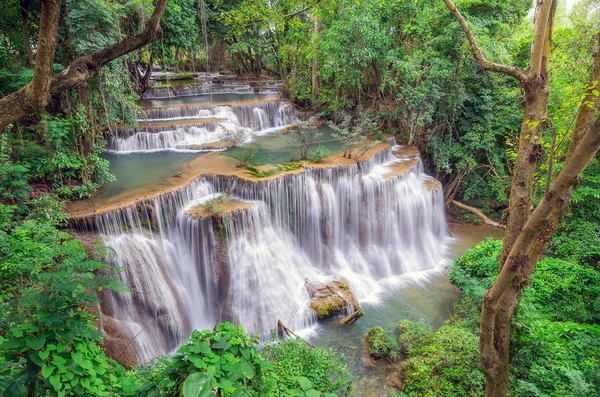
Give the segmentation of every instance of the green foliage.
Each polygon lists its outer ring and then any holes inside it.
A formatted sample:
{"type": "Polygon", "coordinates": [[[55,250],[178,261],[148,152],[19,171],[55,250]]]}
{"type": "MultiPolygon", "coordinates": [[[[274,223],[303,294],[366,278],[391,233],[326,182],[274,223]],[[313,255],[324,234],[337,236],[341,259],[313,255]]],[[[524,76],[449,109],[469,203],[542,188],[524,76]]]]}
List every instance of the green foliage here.
{"type": "Polygon", "coordinates": [[[229,195],[225,194],[220,194],[212,198],[211,198],[203,203],[202,206],[209,214],[216,215],[222,213],[222,208],[221,210],[220,205],[231,203],[233,200],[229,195]]]}
{"type": "Polygon", "coordinates": [[[406,320],[402,320],[398,324],[396,329],[398,334],[398,345],[400,352],[407,357],[414,356],[421,347],[429,343],[432,336],[432,332],[430,328],[425,325],[406,320]]]}
{"type": "MultiPolygon", "coordinates": [[[[444,325],[432,336],[422,339],[414,336],[405,340],[407,344],[407,359],[402,364],[405,386],[400,396],[421,397],[438,397],[453,396],[478,397],[483,394],[484,380],[484,375],[480,368],[478,338],[472,331],[456,326],[444,325]]],[[[419,326],[405,324],[402,326],[414,332],[419,326]]]]}
{"type": "MultiPolygon", "coordinates": [[[[178,352],[173,358],[165,360],[151,370],[150,380],[145,383],[137,394],[141,396],[151,396],[158,392],[168,395],[176,395],[185,388],[189,390],[196,387],[196,392],[200,393],[205,384],[209,384],[223,395],[260,395],[268,392],[275,387],[274,381],[265,377],[265,373],[272,366],[261,357],[256,345],[258,340],[250,337],[244,333],[243,328],[229,323],[220,323],[215,330],[194,331],[187,344],[179,348],[178,352]],[[200,377],[196,374],[194,380],[186,385],[184,380],[196,373],[202,373],[207,375],[200,377]]],[[[210,395],[209,391],[205,394],[195,394],[199,396],[210,395]]]]}
{"type": "Polygon", "coordinates": [[[392,337],[382,328],[376,325],[375,327],[371,328],[367,334],[367,345],[369,353],[374,359],[391,358],[395,359],[397,355],[397,347],[392,337]]]}
{"type": "MultiPolygon", "coordinates": [[[[102,274],[106,264],[88,259],[88,255],[79,241],[56,228],[56,219],[61,219],[60,215],[48,214],[58,206],[49,206],[42,212],[31,212],[30,219],[0,230],[1,285],[0,304],[0,368],[0,388],[6,395],[17,396],[48,391],[54,395],[101,396],[121,389],[120,379],[124,374],[123,368],[105,356],[98,344],[101,338],[95,326],[91,311],[99,301],[96,293],[106,288],[123,289],[120,285],[102,274]]],[[[45,198],[44,203],[51,204],[50,198],[45,198]]]]}
{"type": "Polygon", "coordinates": [[[320,145],[312,151],[310,155],[310,158],[316,163],[320,163],[327,157],[331,154],[331,151],[324,146],[320,145]]]}
{"type": "Polygon", "coordinates": [[[521,301],[521,307],[532,304],[535,308],[523,309],[530,311],[535,310],[540,315],[554,321],[566,321],[596,323],[600,323],[600,274],[592,268],[553,258],[546,258],[537,264],[529,286],[521,301]]]}
{"type": "MultiPolygon", "coordinates": [[[[512,395],[525,397],[558,396],[595,396],[600,388],[600,317],[600,275],[593,267],[547,257],[537,264],[529,284],[524,290],[516,311],[511,347],[511,385],[512,395]]],[[[457,259],[450,275],[452,281],[470,300],[463,300],[461,312],[464,317],[457,320],[470,329],[478,319],[473,310],[474,302],[481,302],[483,291],[490,286],[497,274],[497,262],[502,246],[500,241],[487,240],[457,259]]]]}
{"type": "Polygon", "coordinates": [[[351,388],[351,378],[343,357],[339,356],[331,350],[318,347],[313,349],[300,339],[294,338],[278,344],[269,344],[263,349],[262,353],[266,360],[272,363],[272,367],[269,371],[267,376],[271,379],[275,380],[277,384],[276,395],[306,395],[297,393],[298,386],[305,390],[307,396],[320,395],[315,393],[310,394],[302,384],[308,385],[304,378],[311,382],[311,388],[324,393],[336,393],[333,395],[347,395],[351,388]]]}
{"type": "Polygon", "coordinates": [[[194,331],[188,343],[180,348],[173,358],[156,360],[155,364],[139,371],[137,375],[140,380],[146,380],[142,386],[138,385],[137,396],[178,395],[203,397],[212,395],[233,396],[241,395],[252,396],[306,396],[310,397],[344,395],[350,390],[350,377],[343,359],[330,350],[318,348],[311,349],[300,340],[293,339],[277,344],[269,344],[261,351],[257,350],[258,339],[252,338],[245,334],[242,327],[227,323],[220,323],[215,330],[194,331]]]}
{"type": "Polygon", "coordinates": [[[465,296],[477,302],[481,302],[485,291],[490,288],[497,276],[497,272],[499,267],[499,257],[502,246],[502,242],[498,240],[489,239],[484,242],[477,245],[455,260],[449,275],[450,281],[462,291],[465,296]]]}
{"type": "Polygon", "coordinates": [[[596,397],[600,388],[600,326],[579,324],[571,322],[556,322],[543,319],[534,320],[523,318],[527,316],[518,314],[515,320],[515,337],[513,338],[512,381],[515,396],[530,397],[554,396],[577,397],[596,397]]]}
{"type": "Polygon", "coordinates": [[[313,145],[322,134],[318,129],[318,124],[316,118],[312,117],[312,118],[306,121],[302,121],[295,124],[292,129],[287,132],[293,140],[299,142],[301,150],[301,160],[308,160],[308,155],[310,147],[313,145]]]}
{"type": "Polygon", "coordinates": [[[573,191],[569,211],[564,218],[562,223],[552,238],[551,254],[554,256],[576,262],[592,264],[597,264],[600,260],[600,161],[597,157],[588,167],[582,176],[580,185],[573,191]]]}
{"type": "Polygon", "coordinates": [[[299,161],[294,161],[284,164],[276,164],[273,169],[265,170],[261,170],[251,165],[247,165],[246,167],[252,177],[256,178],[266,178],[275,175],[281,172],[285,172],[292,171],[296,170],[300,168],[304,168],[308,165],[306,161],[301,160],[299,161]]]}

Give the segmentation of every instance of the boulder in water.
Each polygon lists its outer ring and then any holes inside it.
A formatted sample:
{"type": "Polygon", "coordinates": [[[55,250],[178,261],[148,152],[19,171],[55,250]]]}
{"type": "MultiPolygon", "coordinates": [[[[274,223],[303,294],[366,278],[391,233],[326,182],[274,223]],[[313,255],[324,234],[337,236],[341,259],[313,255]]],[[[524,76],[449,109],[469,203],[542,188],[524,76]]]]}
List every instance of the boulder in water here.
{"type": "Polygon", "coordinates": [[[315,313],[317,318],[321,319],[330,317],[341,314],[358,319],[362,315],[362,311],[358,302],[350,290],[347,282],[343,280],[334,280],[324,283],[313,282],[306,279],[305,287],[311,299],[310,307],[315,313]],[[353,313],[361,313],[357,316],[353,313]]]}

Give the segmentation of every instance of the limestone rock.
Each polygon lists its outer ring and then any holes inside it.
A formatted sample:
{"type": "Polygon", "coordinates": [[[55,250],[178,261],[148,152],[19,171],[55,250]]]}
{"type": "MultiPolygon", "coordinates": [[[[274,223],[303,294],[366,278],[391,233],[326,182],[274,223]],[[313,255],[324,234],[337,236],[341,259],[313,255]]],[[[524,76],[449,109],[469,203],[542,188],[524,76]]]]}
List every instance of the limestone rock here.
{"type": "Polygon", "coordinates": [[[325,284],[306,280],[305,287],[311,299],[310,307],[316,314],[319,319],[327,318],[336,315],[343,314],[348,315],[347,309],[351,306],[354,312],[362,312],[359,304],[351,292],[347,282],[343,280],[333,280],[325,284]]]}

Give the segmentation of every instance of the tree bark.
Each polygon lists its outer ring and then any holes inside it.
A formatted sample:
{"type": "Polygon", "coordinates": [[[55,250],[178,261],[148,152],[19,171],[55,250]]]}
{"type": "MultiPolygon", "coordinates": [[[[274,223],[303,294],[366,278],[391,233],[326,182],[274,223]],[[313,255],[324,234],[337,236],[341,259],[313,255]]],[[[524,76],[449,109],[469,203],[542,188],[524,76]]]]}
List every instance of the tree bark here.
{"type": "Polygon", "coordinates": [[[542,154],[542,144],[541,139],[547,123],[547,113],[549,93],[549,79],[548,70],[552,37],[552,29],[557,0],[544,0],[541,4],[535,24],[535,33],[532,48],[531,62],[532,66],[538,68],[538,73],[533,76],[529,73],[528,80],[524,82],[525,103],[524,118],[521,128],[516,162],[513,168],[511,190],[508,211],[507,228],[504,238],[500,264],[504,263],[510,251],[529,215],[534,181],[534,176],[538,161],[542,154]],[[547,29],[537,27],[541,23],[549,25],[547,29]]]}
{"type": "Polygon", "coordinates": [[[156,40],[160,27],[160,20],[168,0],[158,0],[152,15],[143,31],[120,42],[75,59],[70,65],[57,75],[52,78],[52,69],[56,38],[56,34],[60,12],[60,0],[43,0],[42,5],[42,12],[40,20],[40,29],[34,74],[32,81],[24,87],[0,99],[0,132],[4,131],[7,126],[26,116],[44,108],[50,97],[75,86],[87,80],[94,75],[107,63],[121,56],[138,49],[156,40]]]}
{"type": "Polygon", "coordinates": [[[25,47],[28,58],[29,66],[30,68],[34,68],[34,56],[30,40],[28,22],[29,10],[29,6],[30,0],[21,0],[20,3],[21,20],[22,24],[22,30],[24,42],[25,47]]]}
{"type": "Polygon", "coordinates": [[[524,87],[526,101],[523,124],[521,130],[517,158],[513,171],[513,179],[509,204],[509,219],[503,247],[498,278],[484,296],[480,329],[480,345],[481,365],[486,377],[485,397],[503,397],[507,395],[509,375],[509,356],[511,321],[519,294],[528,281],[564,210],[572,188],[578,181],[581,174],[596,155],[600,146],[600,117],[596,115],[600,100],[594,94],[600,74],[600,54],[595,53],[594,71],[580,107],[571,140],[563,167],[540,203],[530,215],[530,202],[536,164],[542,153],[541,138],[547,118],[548,94],[548,65],[550,54],[553,23],[557,0],[538,0],[529,72],[525,74],[517,68],[487,62],[466,22],[450,0],[443,0],[464,31],[476,59],[484,69],[508,74],[518,79],[524,87]]]}

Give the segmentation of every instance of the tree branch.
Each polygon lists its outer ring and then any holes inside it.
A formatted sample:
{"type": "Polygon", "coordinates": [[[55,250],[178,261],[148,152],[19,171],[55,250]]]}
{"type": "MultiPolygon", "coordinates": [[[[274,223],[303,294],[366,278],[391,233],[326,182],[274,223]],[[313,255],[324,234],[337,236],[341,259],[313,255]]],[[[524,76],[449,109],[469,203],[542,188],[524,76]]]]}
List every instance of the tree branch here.
{"type": "Polygon", "coordinates": [[[460,12],[451,0],[443,0],[443,1],[451,13],[460,25],[465,34],[476,59],[483,69],[506,74],[511,76],[520,81],[527,81],[528,75],[516,66],[511,66],[495,63],[487,60],[479,46],[466,21],[460,12]]]}
{"type": "Polygon", "coordinates": [[[152,15],[143,31],[120,42],[75,59],[69,66],[56,76],[51,76],[56,35],[60,10],[60,0],[47,0],[42,2],[42,14],[40,22],[40,30],[35,69],[33,80],[24,87],[0,99],[0,132],[4,131],[7,126],[28,115],[44,108],[50,97],[86,81],[100,70],[107,63],[119,57],[153,42],[158,36],[160,25],[160,20],[168,0],[158,0],[152,15]]]}
{"type": "Polygon", "coordinates": [[[315,2],[310,5],[309,5],[304,8],[292,13],[288,14],[284,16],[284,20],[286,20],[286,21],[298,15],[307,11],[313,7],[321,2],[323,0],[316,0],[315,2]]]}
{"type": "Polygon", "coordinates": [[[538,78],[542,71],[542,64],[546,46],[549,45],[548,34],[548,29],[552,30],[552,23],[548,24],[553,4],[557,0],[540,0],[539,7],[534,24],[534,35],[531,50],[531,64],[527,79],[528,81],[532,81],[538,78]]]}
{"type": "Polygon", "coordinates": [[[487,216],[477,209],[452,199],[451,203],[457,207],[464,210],[471,212],[477,216],[486,224],[496,227],[504,229],[506,228],[506,226],[492,220],[487,217],[487,216]]]}

